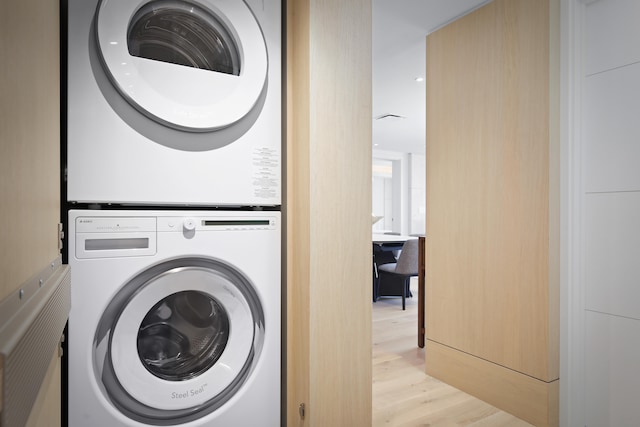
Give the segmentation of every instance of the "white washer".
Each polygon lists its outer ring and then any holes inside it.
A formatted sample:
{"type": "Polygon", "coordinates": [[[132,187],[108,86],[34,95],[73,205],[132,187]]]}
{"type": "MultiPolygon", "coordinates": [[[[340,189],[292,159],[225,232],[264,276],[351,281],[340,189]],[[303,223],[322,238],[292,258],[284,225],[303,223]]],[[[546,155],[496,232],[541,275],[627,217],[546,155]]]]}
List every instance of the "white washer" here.
{"type": "Polygon", "coordinates": [[[72,305],[68,329],[68,405],[69,427],[173,425],[178,426],[280,426],[281,388],[281,339],[280,212],[131,211],[71,210],[69,214],[69,261],[72,271],[72,305]]]}
{"type": "Polygon", "coordinates": [[[281,199],[281,0],[68,0],[67,200],[72,202],[162,205],[232,205],[237,206],[280,205],[281,199]]]}

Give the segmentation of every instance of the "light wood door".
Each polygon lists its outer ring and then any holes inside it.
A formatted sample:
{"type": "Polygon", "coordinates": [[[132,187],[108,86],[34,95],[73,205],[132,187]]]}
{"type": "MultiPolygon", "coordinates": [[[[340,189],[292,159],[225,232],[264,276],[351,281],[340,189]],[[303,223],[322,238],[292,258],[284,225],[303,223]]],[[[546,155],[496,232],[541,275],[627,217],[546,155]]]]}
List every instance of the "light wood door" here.
{"type": "Polygon", "coordinates": [[[60,134],[59,7],[57,1],[41,0],[3,0],[0,18],[0,56],[3,65],[0,69],[0,171],[2,175],[0,189],[0,220],[2,225],[2,242],[0,248],[0,301],[10,294],[59,255],[57,226],[60,216],[60,134]]]}
{"type": "Polygon", "coordinates": [[[475,394],[538,425],[557,424],[557,381],[559,373],[558,333],[559,233],[557,109],[556,32],[557,0],[496,0],[427,37],[427,206],[426,303],[427,371],[475,394]]]}
{"type": "MultiPolygon", "coordinates": [[[[60,215],[60,95],[59,4],[58,0],[7,0],[2,2],[0,17],[0,56],[2,63],[0,70],[0,187],[0,221],[2,225],[0,251],[0,301],[16,292],[23,283],[39,272],[58,256],[58,226],[60,215]]],[[[60,426],[60,362],[57,349],[31,415],[30,425],[60,426]]],[[[2,409],[2,397],[0,392],[0,412],[2,409]]],[[[0,384],[3,373],[0,369],[0,384]]]]}
{"type": "Polygon", "coordinates": [[[371,255],[371,0],[295,0],[287,2],[287,166],[286,186],[287,256],[287,398],[286,417],[289,426],[371,426],[371,255]],[[301,404],[305,405],[304,418],[298,411],[301,404]]]}

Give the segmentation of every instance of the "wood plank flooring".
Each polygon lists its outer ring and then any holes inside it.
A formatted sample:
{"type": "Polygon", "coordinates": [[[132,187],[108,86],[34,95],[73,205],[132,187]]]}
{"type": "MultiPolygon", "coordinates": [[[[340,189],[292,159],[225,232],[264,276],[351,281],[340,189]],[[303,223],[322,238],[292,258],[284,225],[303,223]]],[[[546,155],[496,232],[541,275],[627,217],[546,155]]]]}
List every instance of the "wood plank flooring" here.
{"type": "Polygon", "coordinates": [[[425,374],[424,363],[424,349],[417,348],[417,281],[412,281],[412,290],[414,297],[407,299],[406,311],[402,311],[400,298],[384,298],[373,304],[373,427],[403,427],[431,426],[436,427],[459,426],[484,427],[531,427],[527,423],[488,404],[425,374]]]}

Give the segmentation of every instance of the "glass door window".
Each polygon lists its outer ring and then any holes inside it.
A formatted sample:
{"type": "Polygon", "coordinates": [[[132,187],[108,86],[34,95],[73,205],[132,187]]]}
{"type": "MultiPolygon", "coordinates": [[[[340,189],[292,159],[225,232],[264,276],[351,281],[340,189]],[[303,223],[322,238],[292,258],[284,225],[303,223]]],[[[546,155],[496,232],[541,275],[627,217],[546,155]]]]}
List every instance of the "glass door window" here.
{"type": "Polygon", "coordinates": [[[160,378],[171,381],[181,381],[196,377],[213,366],[217,361],[226,347],[229,336],[229,318],[223,306],[210,295],[196,291],[183,291],[168,296],[157,303],[145,316],[139,329],[137,344],[138,354],[141,361],[148,371],[160,378]]]}

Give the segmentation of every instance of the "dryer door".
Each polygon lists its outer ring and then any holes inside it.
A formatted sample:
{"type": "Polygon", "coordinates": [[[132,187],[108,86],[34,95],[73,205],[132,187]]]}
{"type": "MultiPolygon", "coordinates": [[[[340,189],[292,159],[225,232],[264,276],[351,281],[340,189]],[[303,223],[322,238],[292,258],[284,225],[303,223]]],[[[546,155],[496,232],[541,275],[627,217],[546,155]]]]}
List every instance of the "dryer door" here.
{"type": "Polygon", "coordinates": [[[240,0],[101,0],[96,15],[96,38],[103,65],[113,84],[124,98],[145,115],[166,126],[194,132],[210,131],[232,125],[247,115],[257,102],[266,84],[268,63],[266,45],[260,26],[246,3],[240,0]]]}
{"type": "Polygon", "coordinates": [[[145,422],[154,423],[158,421],[177,423],[197,418],[211,412],[222,405],[236,393],[249,376],[256,362],[263,343],[264,319],[258,298],[250,283],[240,273],[218,261],[204,258],[177,259],[158,265],[140,274],[123,288],[102,317],[94,345],[94,357],[97,375],[104,385],[106,394],[119,409],[132,418],[145,422]]]}

